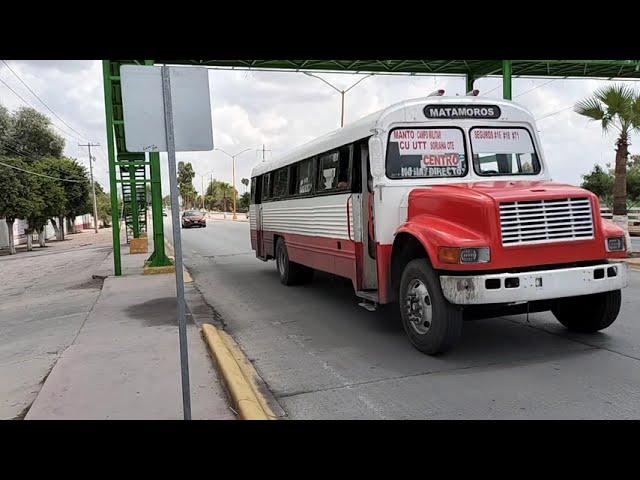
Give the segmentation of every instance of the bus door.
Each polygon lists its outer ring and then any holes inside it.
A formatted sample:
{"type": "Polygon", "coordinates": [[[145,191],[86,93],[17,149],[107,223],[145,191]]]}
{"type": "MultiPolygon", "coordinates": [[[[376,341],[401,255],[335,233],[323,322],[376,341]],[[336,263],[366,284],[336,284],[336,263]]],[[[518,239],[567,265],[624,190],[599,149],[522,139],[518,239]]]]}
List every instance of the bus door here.
{"type": "Polygon", "coordinates": [[[255,192],[255,197],[254,201],[255,207],[256,235],[256,256],[262,259],[266,259],[265,248],[264,244],[262,204],[263,176],[257,178],[255,192]]]}
{"type": "Polygon", "coordinates": [[[373,207],[374,195],[370,168],[368,143],[364,141],[359,143],[359,148],[354,149],[354,164],[359,161],[360,167],[359,183],[357,190],[359,194],[353,196],[354,216],[354,230],[358,231],[358,239],[362,244],[362,249],[356,249],[358,276],[360,280],[360,290],[377,290],[378,286],[376,258],[376,249],[373,213],[373,207]]]}

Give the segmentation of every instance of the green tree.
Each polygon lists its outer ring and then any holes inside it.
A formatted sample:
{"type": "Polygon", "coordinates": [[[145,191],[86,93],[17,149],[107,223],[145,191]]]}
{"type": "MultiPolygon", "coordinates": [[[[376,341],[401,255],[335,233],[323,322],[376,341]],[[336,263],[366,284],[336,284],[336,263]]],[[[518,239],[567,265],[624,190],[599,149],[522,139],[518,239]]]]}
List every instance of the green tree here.
{"type": "Polygon", "coordinates": [[[245,187],[246,190],[249,186],[250,180],[246,178],[242,178],[241,181],[241,182],[245,187]]]}
{"type": "MultiPolygon", "coordinates": [[[[65,197],[63,182],[53,178],[37,177],[38,191],[35,193],[41,202],[40,208],[28,217],[29,227],[32,232],[37,232],[40,246],[44,247],[46,242],[45,235],[45,228],[48,220],[62,215],[64,211],[65,197]]],[[[31,167],[33,171],[46,175],[50,177],[61,178],[57,166],[59,159],[49,158],[43,158],[33,163],[31,167]]]]}
{"type": "Polygon", "coordinates": [[[8,139],[11,148],[19,154],[37,158],[44,157],[51,157],[58,158],[62,157],[65,143],[64,139],[53,131],[50,127],[51,123],[48,117],[44,115],[32,108],[26,107],[22,107],[13,114],[13,119],[11,132],[8,139]]]}
{"type": "Polygon", "coordinates": [[[582,176],[583,181],[582,182],[581,187],[586,189],[596,194],[601,199],[611,196],[613,191],[614,177],[609,171],[605,171],[601,166],[596,164],[593,168],[592,171],[582,176]]]}
{"type": "MultiPolygon", "coordinates": [[[[581,187],[591,191],[599,197],[603,205],[611,209],[613,205],[614,170],[608,164],[606,170],[598,165],[594,165],[592,171],[582,176],[583,179],[581,187]]],[[[628,208],[640,200],[640,157],[628,163],[626,175],[627,203],[628,208]]]]}
{"type": "MultiPolygon", "coordinates": [[[[63,214],[70,223],[70,230],[73,231],[73,221],[77,216],[92,211],[92,206],[90,190],[90,183],[86,169],[74,159],[62,158],[56,163],[56,167],[59,177],[67,179],[80,180],[72,182],[61,182],[65,193],[65,200],[63,214]]],[[[60,226],[63,226],[63,217],[59,216],[60,226]]]]}
{"type": "Polygon", "coordinates": [[[183,206],[185,209],[192,208],[196,197],[196,192],[192,183],[195,173],[191,164],[191,163],[178,162],[177,179],[180,195],[183,201],[183,206]]]}
{"type": "Polygon", "coordinates": [[[628,232],[627,199],[626,178],[629,141],[629,136],[632,132],[640,130],[640,95],[636,94],[634,90],[625,84],[617,84],[597,89],[593,96],[578,102],[574,109],[577,113],[600,123],[603,133],[607,133],[613,129],[617,131],[615,166],[613,192],[613,209],[614,221],[626,231],[628,249],[630,247],[630,240],[628,232]]]}
{"type": "Polygon", "coordinates": [[[243,211],[247,211],[249,207],[250,203],[250,193],[248,192],[244,192],[246,193],[243,193],[239,200],[239,209],[243,211]]]}
{"type": "Polygon", "coordinates": [[[228,183],[224,182],[218,182],[218,189],[217,202],[218,204],[224,212],[230,211],[232,207],[233,198],[232,194],[233,190],[232,186],[228,183]]]}
{"type": "Polygon", "coordinates": [[[36,212],[40,206],[33,203],[34,193],[38,188],[36,177],[32,174],[28,173],[22,170],[28,170],[29,165],[20,158],[4,157],[0,157],[0,200],[0,218],[5,218],[9,233],[9,250],[10,254],[15,254],[14,238],[12,233],[15,220],[28,218],[36,212]]]}
{"type": "Polygon", "coordinates": [[[10,142],[9,141],[12,133],[13,127],[13,117],[9,111],[2,105],[0,103],[0,156],[7,156],[9,157],[14,155],[9,146],[10,142]]]}
{"type": "Polygon", "coordinates": [[[99,182],[95,181],[96,200],[97,206],[98,216],[99,220],[102,220],[104,227],[109,227],[111,222],[111,217],[112,213],[111,202],[109,194],[105,192],[99,182]]]}
{"type": "Polygon", "coordinates": [[[631,156],[632,161],[630,162],[629,167],[627,171],[627,193],[629,197],[632,201],[637,202],[640,200],[640,154],[631,156]]]}

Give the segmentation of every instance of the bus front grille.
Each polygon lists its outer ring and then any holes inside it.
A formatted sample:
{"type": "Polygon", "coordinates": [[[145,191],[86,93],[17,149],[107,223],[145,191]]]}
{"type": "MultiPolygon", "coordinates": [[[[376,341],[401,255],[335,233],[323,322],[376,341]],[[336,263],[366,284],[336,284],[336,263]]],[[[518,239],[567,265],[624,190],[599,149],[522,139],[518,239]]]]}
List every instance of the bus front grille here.
{"type": "Polygon", "coordinates": [[[502,239],[503,246],[555,242],[560,241],[592,239],[594,235],[593,217],[589,198],[565,198],[561,199],[506,202],[500,203],[500,215],[502,239]]]}

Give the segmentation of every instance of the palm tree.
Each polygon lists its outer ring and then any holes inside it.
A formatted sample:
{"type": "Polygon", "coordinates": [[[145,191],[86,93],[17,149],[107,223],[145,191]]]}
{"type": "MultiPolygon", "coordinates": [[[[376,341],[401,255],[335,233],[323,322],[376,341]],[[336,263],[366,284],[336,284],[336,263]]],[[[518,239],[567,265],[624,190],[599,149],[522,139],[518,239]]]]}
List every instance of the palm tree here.
{"type": "Polygon", "coordinates": [[[608,133],[613,129],[617,130],[615,170],[615,176],[613,190],[613,221],[624,229],[627,242],[627,248],[630,249],[630,239],[628,229],[626,181],[629,140],[630,134],[635,131],[640,131],[640,95],[636,94],[634,90],[628,86],[623,84],[605,86],[597,90],[592,97],[579,101],[574,108],[575,112],[592,120],[600,122],[604,134],[608,133]]]}

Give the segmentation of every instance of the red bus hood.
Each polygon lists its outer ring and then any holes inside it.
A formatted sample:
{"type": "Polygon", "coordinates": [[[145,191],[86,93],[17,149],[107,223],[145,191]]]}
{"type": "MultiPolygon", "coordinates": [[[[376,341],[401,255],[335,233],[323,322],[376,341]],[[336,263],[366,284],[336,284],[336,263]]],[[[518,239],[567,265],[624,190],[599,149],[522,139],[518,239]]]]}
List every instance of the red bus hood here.
{"type": "Polygon", "coordinates": [[[497,181],[478,182],[418,187],[410,192],[408,200],[407,223],[399,229],[418,236],[427,249],[436,268],[459,270],[469,269],[469,265],[440,265],[437,259],[438,246],[489,246],[491,250],[491,263],[474,265],[473,269],[505,269],[550,264],[558,264],[603,259],[609,256],[605,250],[604,230],[611,229],[599,216],[599,201],[592,192],[570,185],[545,181],[497,181]],[[500,202],[565,198],[570,197],[590,198],[594,224],[594,238],[590,239],[503,246],[500,219],[500,202]]]}
{"type": "Polygon", "coordinates": [[[499,202],[518,200],[528,200],[548,198],[577,197],[589,197],[593,196],[591,192],[571,185],[545,181],[488,181],[463,184],[456,184],[434,187],[435,188],[471,190],[488,196],[499,202]]]}

